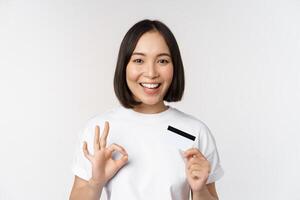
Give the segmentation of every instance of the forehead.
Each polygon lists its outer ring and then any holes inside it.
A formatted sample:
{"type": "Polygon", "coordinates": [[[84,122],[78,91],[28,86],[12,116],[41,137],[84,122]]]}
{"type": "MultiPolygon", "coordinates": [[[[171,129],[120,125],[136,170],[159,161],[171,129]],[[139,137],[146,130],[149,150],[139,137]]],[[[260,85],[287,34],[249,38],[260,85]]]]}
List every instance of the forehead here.
{"type": "Polygon", "coordinates": [[[147,55],[155,55],[163,53],[167,53],[170,54],[170,51],[167,45],[165,40],[161,34],[159,32],[155,31],[151,31],[143,34],[138,41],[136,46],[133,52],[137,52],[146,54],[147,55]]]}

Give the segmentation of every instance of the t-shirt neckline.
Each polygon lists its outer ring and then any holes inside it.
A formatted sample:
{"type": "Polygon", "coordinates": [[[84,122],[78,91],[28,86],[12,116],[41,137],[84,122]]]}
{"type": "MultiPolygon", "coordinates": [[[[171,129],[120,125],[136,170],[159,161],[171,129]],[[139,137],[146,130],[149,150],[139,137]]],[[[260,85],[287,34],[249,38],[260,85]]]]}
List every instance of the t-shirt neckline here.
{"type": "Polygon", "coordinates": [[[126,108],[122,106],[120,106],[123,111],[128,113],[131,117],[133,117],[137,119],[141,119],[154,120],[165,118],[171,111],[172,113],[173,107],[169,105],[167,105],[167,109],[161,112],[157,113],[144,113],[138,112],[134,110],[131,108],[126,108]]]}

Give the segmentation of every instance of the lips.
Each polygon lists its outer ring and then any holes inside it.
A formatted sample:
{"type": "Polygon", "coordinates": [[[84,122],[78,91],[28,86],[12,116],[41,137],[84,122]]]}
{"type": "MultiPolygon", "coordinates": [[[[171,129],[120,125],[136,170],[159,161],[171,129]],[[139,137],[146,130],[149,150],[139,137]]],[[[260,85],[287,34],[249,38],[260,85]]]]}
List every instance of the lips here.
{"type": "Polygon", "coordinates": [[[140,83],[141,86],[148,89],[155,89],[160,88],[158,87],[162,84],[158,83],[140,83]]]}
{"type": "Polygon", "coordinates": [[[158,93],[160,89],[161,83],[150,83],[152,84],[146,83],[140,83],[141,87],[142,87],[145,94],[150,95],[154,95],[158,93]]]}

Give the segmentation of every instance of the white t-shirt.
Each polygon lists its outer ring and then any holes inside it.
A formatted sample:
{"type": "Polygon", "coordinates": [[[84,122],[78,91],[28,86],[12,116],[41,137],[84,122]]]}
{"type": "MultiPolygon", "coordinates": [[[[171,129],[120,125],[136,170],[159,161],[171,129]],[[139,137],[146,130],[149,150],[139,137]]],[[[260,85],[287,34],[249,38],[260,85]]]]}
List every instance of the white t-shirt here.
{"type": "MultiPolygon", "coordinates": [[[[83,141],[87,141],[89,150],[92,155],[93,151],[93,142],[95,126],[100,125],[100,134],[102,133],[105,121],[109,121],[110,129],[107,141],[107,146],[113,143],[119,144],[125,148],[128,154],[128,163],[120,169],[114,177],[108,181],[104,188],[107,196],[108,200],[122,200],[126,199],[135,200],[152,200],[156,199],[171,200],[188,200],[190,196],[190,188],[186,178],[185,163],[180,153],[180,150],[184,151],[193,147],[198,148],[209,161],[211,165],[211,171],[207,183],[212,183],[219,179],[223,174],[215,141],[208,128],[204,123],[194,117],[183,112],[171,106],[166,110],[160,113],[150,114],[139,113],[139,112],[119,106],[103,114],[95,116],[88,121],[80,137],[80,143],[76,152],[72,170],[74,174],[88,181],[91,176],[91,164],[84,156],[82,149],[83,141]]],[[[120,153],[113,153],[113,158],[116,159],[120,158],[120,153]]]]}

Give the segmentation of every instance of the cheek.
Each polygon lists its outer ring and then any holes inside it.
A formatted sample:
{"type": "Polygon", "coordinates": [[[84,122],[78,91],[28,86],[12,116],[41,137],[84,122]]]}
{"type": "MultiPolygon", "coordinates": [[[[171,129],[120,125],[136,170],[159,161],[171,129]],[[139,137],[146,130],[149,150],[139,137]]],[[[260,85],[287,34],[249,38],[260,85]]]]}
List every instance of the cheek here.
{"type": "Polygon", "coordinates": [[[172,66],[165,68],[162,73],[163,73],[164,79],[165,81],[170,82],[172,81],[173,77],[173,66],[172,66]]]}
{"type": "Polygon", "coordinates": [[[126,77],[127,81],[137,81],[137,80],[139,76],[139,72],[135,67],[128,65],[126,69],[126,77]]]}

